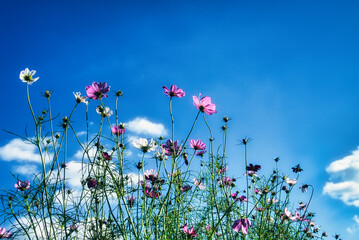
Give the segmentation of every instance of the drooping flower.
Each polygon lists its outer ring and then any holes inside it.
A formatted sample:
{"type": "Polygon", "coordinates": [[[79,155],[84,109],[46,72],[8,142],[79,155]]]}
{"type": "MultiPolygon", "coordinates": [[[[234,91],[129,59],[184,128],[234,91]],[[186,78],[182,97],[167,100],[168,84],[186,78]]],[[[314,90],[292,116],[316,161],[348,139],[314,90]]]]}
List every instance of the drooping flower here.
{"type": "Polygon", "coordinates": [[[104,98],[102,97],[107,97],[109,96],[105,93],[109,92],[110,88],[110,86],[107,86],[107,83],[99,82],[101,83],[93,82],[92,85],[88,85],[85,89],[88,97],[91,99],[98,100],[104,98]]]}
{"type": "Polygon", "coordinates": [[[182,228],[182,229],[184,233],[185,234],[189,237],[196,237],[197,235],[197,231],[194,230],[194,227],[193,227],[189,229],[188,230],[187,224],[187,222],[182,228]]]}
{"type": "Polygon", "coordinates": [[[139,138],[133,142],[133,146],[139,149],[143,152],[145,153],[148,152],[153,151],[157,148],[157,144],[152,138],[149,143],[148,140],[144,138],[139,138]]]}
{"type": "Polygon", "coordinates": [[[164,151],[167,156],[178,155],[181,151],[180,145],[179,144],[177,139],[173,144],[172,141],[173,140],[168,139],[166,142],[166,144],[163,144],[162,147],[164,151]]]}
{"type": "Polygon", "coordinates": [[[25,70],[21,71],[19,77],[21,81],[29,84],[30,85],[35,82],[40,78],[38,77],[34,78],[33,76],[34,76],[36,72],[35,70],[31,70],[31,72],[27,67],[25,70]]]}
{"type": "Polygon", "coordinates": [[[119,136],[125,133],[126,129],[125,131],[125,127],[123,123],[121,123],[117,126],[113,126],[111,129],[112,133],[117,136],[119,136]]]}
{"type": "Polygon", "coordinates": [[[126,197],[127,203],[127,205],[131,208],[132,208],[136,199],[136,197],[132,195],[133,196],[128,196],[126,197]]]}
{"type": "Polygon", "coordinates": [[[307,184],[305,184],[300,187],[298,188],[301,189],[302,192],[304,192],[302,193],[307,192],[309,185],[307,184]]]}
{"type": "Polygon", "coordinates": [[[236,220],[232,226],[232,228],[235,232],[239,232],[241,230],[243,234],[248,234],[248,227],[252,226],[251,225],[251,223],[249,219],[245,218],[241,218],[241,219],[236,220]]]}
{"type": "Polygon", "coordinates": [[[28,190],[30,187],[30,182],[27,180],[23,181],[19,180],[14,186],[20,191],[28,190]]]}
{"type": "Polygon", "coordinates": [[[181,186],[180,190],[183,192],[186,192],[192,189],[192,186],[188,185],[183,185],[185,186],[181,186]]]}
{"type": "Polygon", "coordinates": [[[211,115],[218,112],[214,109],[216,109],[216,105],[212,103],[211,102],[211,98],[206,96],[201,98],[201,93],[200,95],[199,93],[199,97],[193,96],[193,102],[197,109],[201,110],[200,111],[208,114],[211,115]],[[201,99],[199,100],[200,97],[201,99]]]}
{"type": "Polygon", "coordinates": [[[11,236],[12,234],[4,228],[0,227],[0,239],[6,239],[11,238],[11,236]]]}
{"type": "Polygon", "coordinates": [[[95,179],[90,178],[87,182],[87,185],[89,189],[94,188],[98,187],[97,186],[97,180],[95,179]]]}
{"type": "Polygon", "coordinates": [[[195,152],[197,153],[194,155],[198,156],[203,157],[204,155],[207,151],[206,150],[202,150],[202,151],[195,152]]]}
{"type": "Polygon", "coordinates": [[[110,117],[113,113],[113,112],[112,109],[111,111],[109,107],[105,107],[105,108],[101,106],[97,106],[96,111],[99,114],[103,117],[110,117]]]}
{"type": "Polygon", "coordinates": [[[191,148],[193,148],[195,150],[204,150],[206,147],[205,143],[203,142],[199,139],[197,140],[192,139],[190,140],[189,140],[191,148]]]}
{"type": "Polygon", "coordinates": [[[301,202],[299,204],[299,208],[297,208],[297,210],[301,210],[306,211],[307,207],[308,207],[308,203],[304,204],[301,202]]]}
{"type": "Polygon", "coordinates": [[[144,175],[145,179],[151,181],[151,182],[155,182],[158,178],[158,174],[155,169],[149,169],[151,170],[146,170],[144,173],[144,175]]]}
{"type": "Polygon", "coordinates": [[[73,92],[73,93],[75,97],[76,102],[79,103],[83,103],[88,104],[88,101],[86,101],[87,97],[85,96],[81,96],[81,93],[79,92],[73,92]]]}
{"type": "Polygon", "coordinates": [[[181,89],[179,87],[178,89],[176,85],[172,85],[170,89],[169,89],[165,86],[161,87],[164,89],[164,92],[167,96],[172,97],[179,97],[181,98],[185,96],[185,92],[181,89]]]}
{"type": "Polygon", "coordinates": [[[295,173],[299,173],[303,171],[303,170],[300,166],[300,164],[298,164],[294,167],[292,167],[293,172],[295,173]]]}
{"type": "Polygon", "coordinates": [[[199,180],[195,178],[192,180],[194,181],[194,185],[196,186],[201,190],[205,189],[205,187],[206,187],[204,183],[203,183],[199,180]]]}

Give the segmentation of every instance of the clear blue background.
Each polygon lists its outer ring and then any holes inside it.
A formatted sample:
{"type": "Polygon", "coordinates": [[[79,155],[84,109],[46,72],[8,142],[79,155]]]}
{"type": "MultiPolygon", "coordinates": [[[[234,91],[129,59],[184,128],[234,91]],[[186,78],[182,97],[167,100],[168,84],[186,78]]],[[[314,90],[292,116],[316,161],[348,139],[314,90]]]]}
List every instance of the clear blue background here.
{"type": "MultiPolygon", "coordinates": [[[[162,92],[162,85],[176,84],[186,91],[186,97],[175,101],[176,126],[180,129],[188,129],[196,113],[191,97],[200,93],[212,97],[212,101],[217,105],[218,114],[211,116],[210,122],[220,138],[221,117],[226,115],[232,118],[229,130],[229,156],[232,170],[244,168],[243,157],[243,147],[237,145],[240,139],[246,136],[253,139],[249,147],[249,155],[252,162],[259,163],[270,171],[273,166],[272,158],[280,156],[282,169],[289,173],[291,167],[300,162],[304,169],[300,183],[312,183],[316,190],[312,208],[317,214],[317,222],[331,235],[337,232],[346,239],[357,239],[355,234],[349,234],[345,229],[354,223],[353,216],[359,213],[357,208],[322,195],[322,189],[329,176],[324,169],[333,161],[348,155],[359,146],[359,80],[358,17],[359,1],[131,1],[21,1],[2,1],[0,9],[0,50],[1,82],[4,87],[0,95],[2,109],[0,128],[23,134],[26,125],[31,126],[31,117],[25,97],[25,84],[18,79],[19,72],[27,67],[38,71],[39,81],[31,86],[32,100],[38,113],[47,105],[40,93],[50,89],[54,89],[53,108],[62,116],[70,113],[74,102],[72,91],[80,91],[84,94],[84,87],[94,81],[107,81],[113,90],[122,90],[125,94],[121,103],[122,121],[126,122],[138,116],[146,117],[151,121],[163,123],[169,130],[168,99],[162,92]]],[[[12,187],[14,182],[9,172],[14,163],[1,161],[0,180],[4,187],[12,187]]],[[[14,137],[1,131],[0,136],[1,147],[14,137]]],[[[201,136],[199,127],[197,137],[201,136]]]]}

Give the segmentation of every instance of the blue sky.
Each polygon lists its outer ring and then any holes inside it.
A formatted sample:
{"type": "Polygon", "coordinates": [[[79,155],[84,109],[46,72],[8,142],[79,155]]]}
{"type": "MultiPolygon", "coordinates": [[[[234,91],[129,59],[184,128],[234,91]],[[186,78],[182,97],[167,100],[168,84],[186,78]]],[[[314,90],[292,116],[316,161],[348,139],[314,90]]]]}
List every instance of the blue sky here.
{"type": "MultiPolygon", "coordinates": [[[[38,113],[47,105],[40,93],[50,89],[54,90],[52,101],[54,111],[62,116],[69,114],[74,103],[72,92],[80,91],[84,94],[85,86],[95,81],[106,81],[113,90],[121,90],[125,93],[120,103],[121,121],[129,122],[139,117],[170,129],[170,120],[168,114],[168,99],[162,92],[161,86],[176,84],[186,92],[186,97],[175,101],[174,105],[177,129],[188,129],[196,114],[191,97],[200,93],[211,97],[219,112],[209,118],[216,134],[220,137],[221,118],[226,115],[232,118],[229,130],[229,156],[233,171],[243,168],[242,147],[237,145],[239,140],[246,136],[253,139],[249,147],[250,161],[261,164],[271,171],[273,157],[280,156],[282,169],[289,173],[291,167],[299,162],[304,169],[300,183],[311,183],[316,187],[313,208],[317,213],[317,222],[331,235],[340,232],[345,239],[355,239],[359,231],[359,220],[355,221],[354,217],[359,215],[359,188],[355,184],[359,178],[359,153],[353,154],[359,145],[359,80],[359,48],[358,17],[359,3],[355,1],[229,1],[222,3],[216,1],[138,1],[130,3],[123,1],[60,1],[9,1],[0,8],[0,26],[2,30],[0,63],[3,83],[6,89],[0,96],[3,107],[3,113],[0,122],[1,128],[24,135],[25,126],[31,129],[31,116],[27,106],[24,84],[18,78],[19,72],[27,67],[36,70],[40,80],[31,86],[32,102],[38,113]]],[[[4,156],[4,147],[15,137],[1,131],[0,136],[1,157],[0,180],[5,187],[12,187],[14,182],[9,172],[16,171],[26,163],[26,170],[37,163],[4,156]]],[[[194,133],[197,138],[206,133],[202,121],[194,133]]],[[[81,131],[83,115],[78,111],[79,121],[74,123],[81,131]]],[[[113,99],[105,99],[113,107],[113,99]]],[[[78,149],[74,149],[69,154],[75,154],[78,149]]]]}

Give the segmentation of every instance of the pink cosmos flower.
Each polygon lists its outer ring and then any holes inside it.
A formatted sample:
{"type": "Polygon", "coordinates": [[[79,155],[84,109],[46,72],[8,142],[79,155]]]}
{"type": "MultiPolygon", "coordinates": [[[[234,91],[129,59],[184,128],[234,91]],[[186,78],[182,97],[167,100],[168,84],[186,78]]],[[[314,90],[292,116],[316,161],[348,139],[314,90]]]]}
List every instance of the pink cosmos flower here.
{"type": "Polygon", "coordinates": [[[75,225],[70,225],[69,230],[71,235],[72,232],[78,232],[78,226],[74,224],[75,225]]]}
{"type": "Polygon", "coordinates": [[[27,180],[23,181],[19,180],[14,186],[20,191],[28,190],[30,187],[30,182],[27,180]]]}
{"type": "Polygon", "coordinates": [[[112,156],[107,153],[108,152],[103,152],[102,155],[104,158],[104,159],[110,161],[108,160],[112,160],[112,156]]]}
{"type": "Polygon", "coordinates": [[[244,218],[236,220],[232,226],[232,229],[237,232],[239,232],[241,230],[243,234],[248,234],[248,227],[252,226],[251,225],[251,224],[250,220],[246,218],[244,218]]]}
{"type": "Polygon", "coordinates": [[[197,235],[197,231],[194,230],[194,227],[193,227],[189,229],[187,227],[187,222],[182,228],[183,232],[189,237],[196,237],[197,235]]]}
{"type": "Polygon", "coordinates": [[[150,191],[152,190],[151,189],[147,189],[144,191],[144,195],[151,198],[157,198],[161,196],[161,193],[155,190],[150,191]]]}
{"type": "Polygon", "coordinates": [[[222,187],[226,186],[227,188],[234,187],[235,185],[235,179],[233,179],[229,177],[222,177],[218,182],[221,187],[222,187]]]}
{"type": "Polygon", "coordinates": [[[102,99],[104,97],[108,97],[108,95],[104,93],[106,93],[109,92],[110,88],[110,86],[107,86],[107,83],[99,82],[101,83],[93,82],[92,85],[87,85],[85,89],[87,94],[89,98],[96,100],[102,99]]]}
{"type": "Polygon", "coordinates": [[[176,85],[172,85],[170,89],[169,89],[165,86],[161,87],[164,89],[164,93],[170,97],[179,97],[181,98],[185,96],[185,92],[181,89],[179,87],[178,89],[176,85]]]}
{"type": "Polygon", "coordinates": [[[216,105],[212,103],[211,102],[211,98],[206,96],[202,98],[199,101],[199,99],[201,96],[201,94],[199,94],[199,97],[193,96],[193,102],[197,109],[201,110],[200,111],[208,114],[211,115],[218,112],[214,109],[216,109],[216,105]]]}
{"type": "Polygon", "coordinates": [[[205,143],[200,140],[201,139],[195,140],[193,139],[189,141],[190,143],[191,148],[193,148],[195,150],[204,150],[206,147],[205,143]]]}
{"type": "Polygon", "coordinates": [[[113,126],[111,129],[111,130],[114,135],[119,136],[125,133],[125,129],[124,124],[120,123],[122,124],[120,124],[117,126],[113,126]]]}
{"type": "Polygon", "coordinates": [[[0,239],[4,239],[11,238],[11,236],[12,234],[4,228],[0,227],[0,239]]]}
{"type": "Polygon", "coordinates": [[[204,155],[207,151],[205,150],[201,150],[203,151],[199,151],[194,155],[198,156],[203,157],[204,155]]]}
{"type": "Polygon", "coordinates": [[[219,174],[225,173],[228,169],[228,166],[222,167],[224,166],[220,166],[217,170],[216,168],[216,172],[219,174]]]}

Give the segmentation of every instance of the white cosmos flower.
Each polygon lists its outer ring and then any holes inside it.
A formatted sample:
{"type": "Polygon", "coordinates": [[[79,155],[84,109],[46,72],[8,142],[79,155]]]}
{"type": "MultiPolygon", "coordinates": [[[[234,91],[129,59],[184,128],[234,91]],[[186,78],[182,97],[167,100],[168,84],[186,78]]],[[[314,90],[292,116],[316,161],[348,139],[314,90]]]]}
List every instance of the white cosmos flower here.
{"type": "Polygon", "coordinates": [[[26,83],[31,84],[34,82],[36,82],[39,78],[40,77],[34,78],[33,79],[33,74],[34,76],[36,72],[35,70],[31,70],[31,72],[27,67],[25,70],[21,71],[19,77],[21,81],[26,83]]]}
{"type": "Polygon", "coordinates": [[[97,110],[95,111],[103,117],[110,117],[113,113],[113,111],[109,109],[109,107],[102,108],[104,107],[101,106],[99,106],[95,109],[97,110]]]}
{"type": "Polygon", "coordinates": [[[73,92],[74,95],[77,103],[83,103],[88,104],[87,100],[86,102],[87,97],[85,96],[81,96],[81,93],[79,92],[73,92]]]}
{"type": "Polygon", "coordinates": [[[295,179],[291,179],[287,178],[286,181],[289,186],[294,186],[297,182],[297,180],[295,179]]]}
{"type": "Polygon", "coordinates": [[[133,142],[133,146],[141,150],[143,153],[153,151],[157,148],[157,144],[152,138],[149,143],[148,140],[144,138],[139,138],[133,142]]]}
{"type": "Polygon", "coordinates": [[[195,186],[199,187],[200,190],[206,189],[204,188],[206,187],[204,183],[203,183],[199,180],[195,178],[193,178],[194,184],[195,186]]]}

